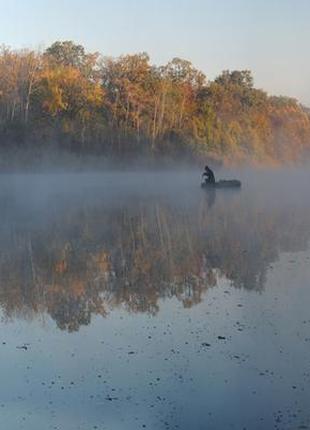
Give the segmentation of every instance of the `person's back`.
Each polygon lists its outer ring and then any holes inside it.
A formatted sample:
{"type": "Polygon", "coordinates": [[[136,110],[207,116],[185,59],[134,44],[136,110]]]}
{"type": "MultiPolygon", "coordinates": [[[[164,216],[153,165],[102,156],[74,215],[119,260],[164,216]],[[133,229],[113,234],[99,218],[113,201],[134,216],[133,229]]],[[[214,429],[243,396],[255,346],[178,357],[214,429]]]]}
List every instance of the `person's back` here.
{"type": "Polygon", "coordinates": [[[213,171],[207,166],[205,166],[205,170],[203,174],[203,177],[205,177],[205,182],[208,183],[214,184],[215,182],[215,177],[213,171]]]}

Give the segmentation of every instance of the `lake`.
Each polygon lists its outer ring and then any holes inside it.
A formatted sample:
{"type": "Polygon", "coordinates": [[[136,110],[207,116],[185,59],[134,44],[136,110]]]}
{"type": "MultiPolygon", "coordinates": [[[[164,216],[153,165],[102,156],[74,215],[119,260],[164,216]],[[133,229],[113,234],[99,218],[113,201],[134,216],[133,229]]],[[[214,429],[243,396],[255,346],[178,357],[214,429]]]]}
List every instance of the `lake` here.
{"type": "Polygon", "coordinates": [[[0,301],[1,323],[0,348],[0,412],[1,428],[39,430],[45,429],[64,430],[209,429],[213,430],[238,429],[310,429],[310,171],[289,169],[285,171],[222,172],[223,177],[237,176],[244,183],[241,190],[205,190],[200,188],[200,171],[164,172],[138,172],[2,175],[0,179],[0,301]]]}

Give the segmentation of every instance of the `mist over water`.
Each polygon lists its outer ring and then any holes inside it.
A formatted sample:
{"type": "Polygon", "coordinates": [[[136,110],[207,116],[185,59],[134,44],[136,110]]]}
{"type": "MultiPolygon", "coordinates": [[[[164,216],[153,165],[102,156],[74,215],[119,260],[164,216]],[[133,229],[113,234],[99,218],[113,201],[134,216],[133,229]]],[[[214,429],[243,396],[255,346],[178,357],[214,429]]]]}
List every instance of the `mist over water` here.
{"type": "Polygon", "coordinates": [[[0,179],[0,304],[2,317],[0,342],[1,370],[0,406],[1,420],[10,429],[82,429],[189,429],[258,429],[267,428],[292,429],[310,426],[308,402],[310,391],[310,321],[309,308],[310,170],[306,169],[218,171],[217,178],[238,178],[243,182],[240,190],[205,190],[200,188],[201,173],[197,170],[176,171],[38,174],[2,175],[0,179]]]}

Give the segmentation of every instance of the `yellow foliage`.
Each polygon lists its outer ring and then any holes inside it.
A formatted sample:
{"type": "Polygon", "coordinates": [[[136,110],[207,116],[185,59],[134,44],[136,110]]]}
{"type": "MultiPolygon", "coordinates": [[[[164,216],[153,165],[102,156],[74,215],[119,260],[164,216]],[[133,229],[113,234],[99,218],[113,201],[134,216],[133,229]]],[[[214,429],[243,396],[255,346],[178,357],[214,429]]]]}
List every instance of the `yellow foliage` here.
{"type": "Polygon", "coordinates": [[[41,82],[44,91],[43,104],[43,108],[54,116],[60,113],[76,113],[87,117],[91,109],[100,107],[104,98],[104,91],[99,84],[95,84],[86,79],[78,69],[70,66],[57,66],[59,67],[48,68],[42,71],[41,82]]]}

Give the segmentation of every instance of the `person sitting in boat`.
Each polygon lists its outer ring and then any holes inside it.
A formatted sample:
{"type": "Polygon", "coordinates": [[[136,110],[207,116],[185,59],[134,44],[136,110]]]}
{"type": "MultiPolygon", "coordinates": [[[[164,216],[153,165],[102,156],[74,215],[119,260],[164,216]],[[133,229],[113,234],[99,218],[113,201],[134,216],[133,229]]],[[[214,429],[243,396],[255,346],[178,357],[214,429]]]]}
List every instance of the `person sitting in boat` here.
{"type": "Polygon", "coordinates": [[[205,182],[209,184],[215,184],[215,177],[213,171],[206,165],[203,173],[202,175],[204,179],[205,177],[205,182]]]}

